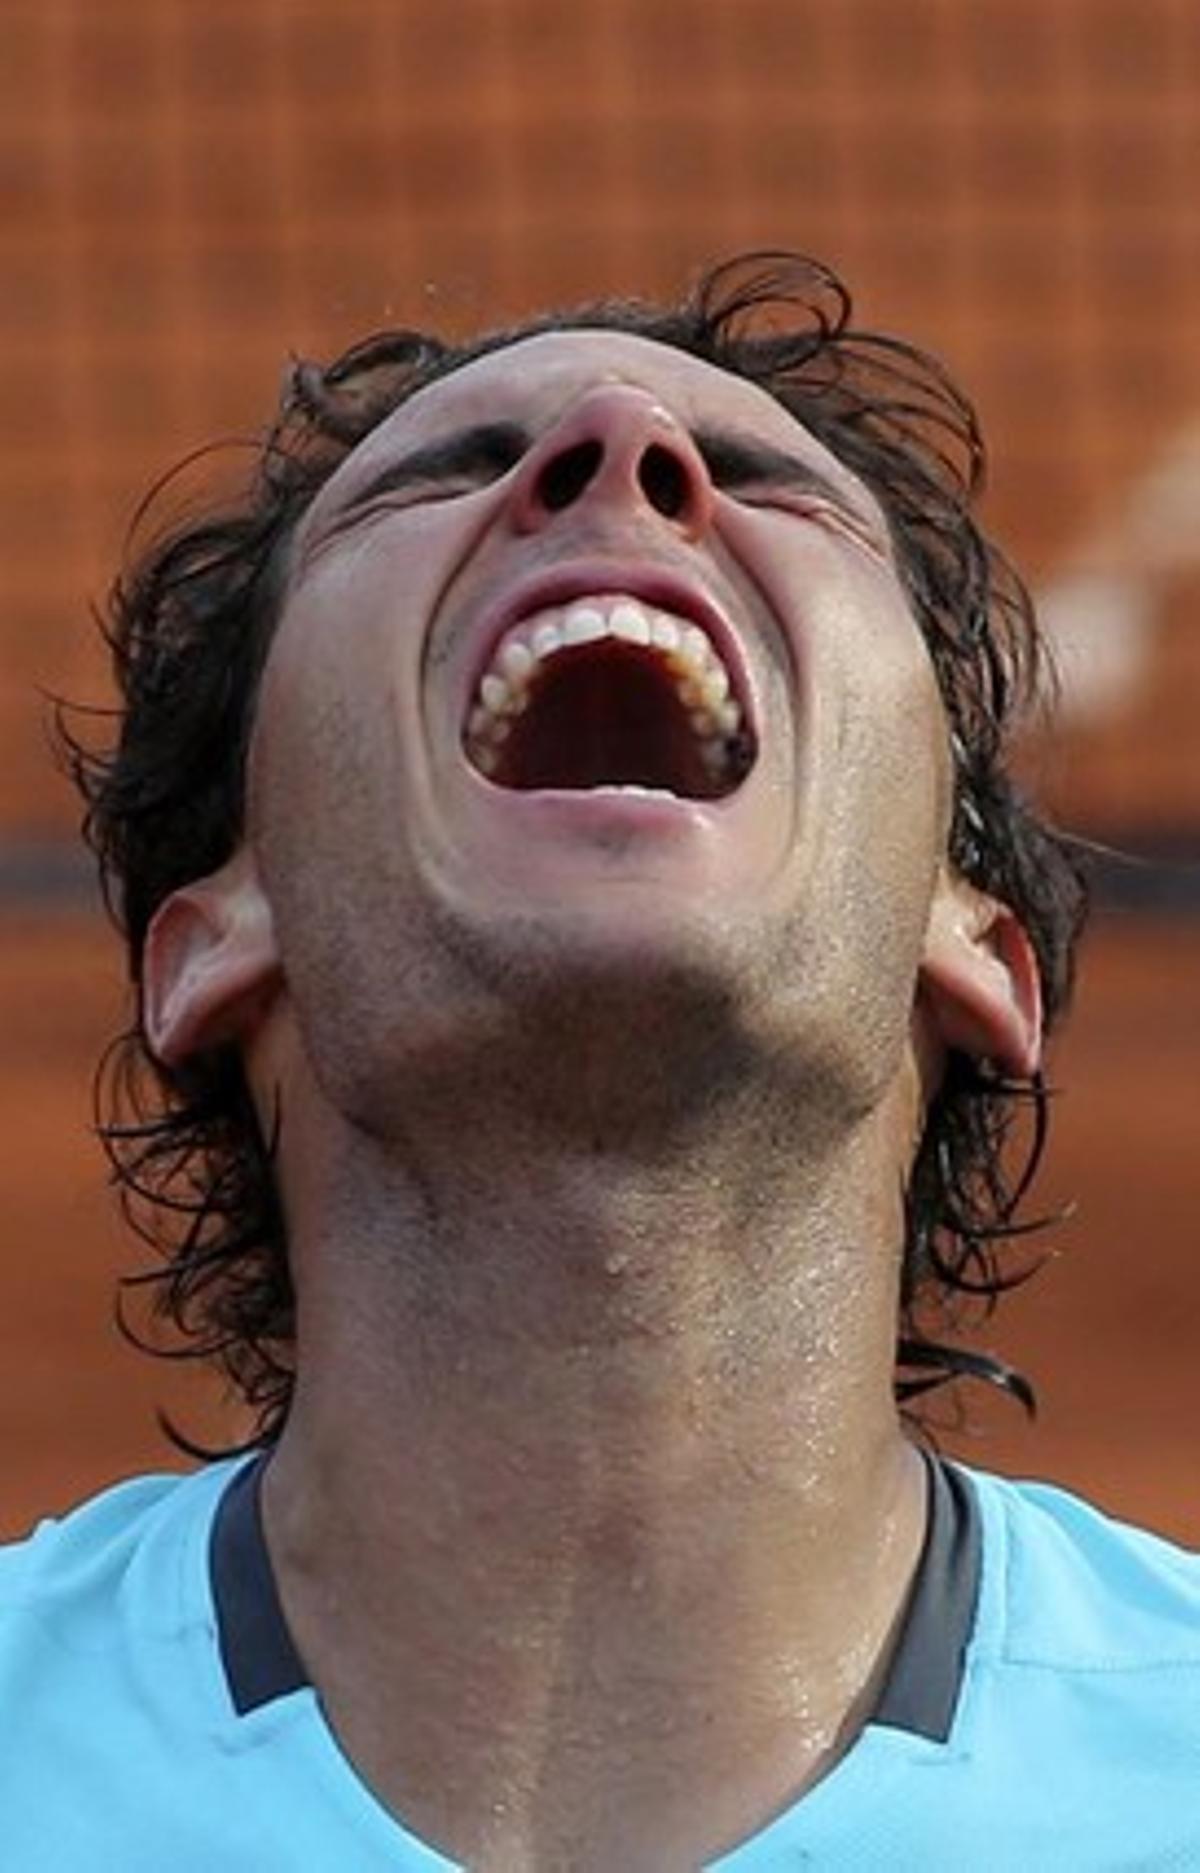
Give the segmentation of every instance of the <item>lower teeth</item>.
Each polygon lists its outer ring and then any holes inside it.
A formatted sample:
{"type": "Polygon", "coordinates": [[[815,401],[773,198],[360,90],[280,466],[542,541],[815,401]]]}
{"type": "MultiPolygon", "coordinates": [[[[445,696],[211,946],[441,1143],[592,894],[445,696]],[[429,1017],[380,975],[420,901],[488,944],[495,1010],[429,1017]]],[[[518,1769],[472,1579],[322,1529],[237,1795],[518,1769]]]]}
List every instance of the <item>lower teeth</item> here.
{"type": "Polygon", "coordinates": [[[591,793],[612,796],[664,800],[676,800],[680,797],[671,789],[647,786],[634,783],[604,783],[587,790],[591,793]]]}

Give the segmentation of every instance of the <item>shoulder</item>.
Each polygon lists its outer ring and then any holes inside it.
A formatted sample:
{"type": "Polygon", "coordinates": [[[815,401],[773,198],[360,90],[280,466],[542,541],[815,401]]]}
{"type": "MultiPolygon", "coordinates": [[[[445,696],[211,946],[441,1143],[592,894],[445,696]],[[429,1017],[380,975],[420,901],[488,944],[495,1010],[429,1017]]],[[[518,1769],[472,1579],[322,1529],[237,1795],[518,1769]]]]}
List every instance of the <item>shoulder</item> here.
{"type": "Polygon", "coordinates": [[[72,1555],[106,1547],[115,1536],[118,1540],[143,1519],[146,1511],[189,1481],[185,1476],[165,1473],[140,1476],[111,1485],[62,1513],[42,1519],[27,1536],[0,1544],[0,1582],[4,1587],[34,1578],[41,1570],[72,1555]]]}
{"type": "Polygon", "coordinates": [[[1200,1555],[1114,1518],[1065,1490],[1038,1482],[1016,1481],[968,1470],[982,1514],[984,1545],[980,1643],[992,1642],[1008,1661],[1089,1670],[1200,1668],[1200,1555]]]}
{"type": "MultiPolygon", "coordinates": [[[[232,1465],[222,1464],[189,1476],[149,1475],[112,1487],[0,1551],[0,1705],[7,1739],[0,1761],[0,1813],[3,1817],[4,1865],[69,1869],[118,1865],[131,1871],[156,1864],[162,1826],[211,1802],[214,1753],[209,1742],[228,1708],[214,1654],[207,1557],[213,1510],[232,1465]]],[[[189,1867],[220,1862],[220,1851],[203,1862],[178,1852],[174,1863],[189,1867]]]]}
{"type": "Polygon", "coordinates": [[[974,1829],[979,1872],[1048,1864],[1067,1870],[1200,1864],[1200,1556],[1124,1523],[1059,1488],[967,1471],[981,1518],[980,1566],[974,1624],[966,1647],[957,1710],[947,1745],[922,1765],[939,1767],[917,1834],[930,1851],[916,1858],[893,1857],[888,1871],[940,1864],[933,1846],[955,1827],[974,1829]]]}
{"type": "Polygon", "coordinates": [[[59,1672],[73,1659],[93,1659],[120,1644],[134,1629],[162,1632],[184,1617],[187,1577],[203,1564],[203,1549],[214,1503],[234,1465],[223,1463],[194,1475],[147,1475],[112,1486],[58,1518],[44,1520],[26,1539],[0,1547],[0,1697],[6,1676],[44,1645],[59,1672]]]}

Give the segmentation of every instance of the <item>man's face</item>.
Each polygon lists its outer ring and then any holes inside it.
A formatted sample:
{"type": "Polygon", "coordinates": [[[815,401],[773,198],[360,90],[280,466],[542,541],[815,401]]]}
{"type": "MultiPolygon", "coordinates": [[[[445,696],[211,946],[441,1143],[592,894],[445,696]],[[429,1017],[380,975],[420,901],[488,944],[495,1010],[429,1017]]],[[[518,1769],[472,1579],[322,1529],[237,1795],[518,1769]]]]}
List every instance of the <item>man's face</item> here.
{"type": "Polygon", "coordinates": [[[289,584],[263,684],[251,761],[250,826],[292,996],[324,1078],[351,1086],[369,1057],[397,1053],[509,996],[529,1015],[578,983],[633,986],[652,1005],[656,987],[690,969],[723,1004],[825,1050],[868,1051],[875,1078],[901,1049],[950,801],[947,733],[933,672],[896,572],[884,519],[868,490],[761,389],[680,351],[600,330],[535,336],[480,359],[421,391],[370,434],[321,490],[295,541],[289,584]]]}

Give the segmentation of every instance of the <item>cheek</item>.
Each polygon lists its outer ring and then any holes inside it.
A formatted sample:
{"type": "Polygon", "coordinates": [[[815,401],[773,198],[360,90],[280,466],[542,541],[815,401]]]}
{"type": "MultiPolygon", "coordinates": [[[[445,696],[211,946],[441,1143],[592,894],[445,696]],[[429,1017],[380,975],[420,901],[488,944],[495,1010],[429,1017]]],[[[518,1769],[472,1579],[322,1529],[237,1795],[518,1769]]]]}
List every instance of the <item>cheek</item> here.
{"type": "Polygon", "coordinates": [[[251,749],[250,770],[252,805],[268,774],[286,787],[297,807],[323,793],[335,799],[350,774],[375,762],[388,762],[398,717],[415,716],[424,616],[420,574],[401,574],[378,540],[363,540],[315,563],[286,605],[264,670],[251,749]]]}
{"type": "Polygon", "coordinates": [[[811,621],[810,667],[815,762],[825,860],[839,880],[838,893],[878,954],[903,958],[906,969],[922,941],[931,895],[948,836],[951,790],[949,731],[936,679],[920,630],[890,576],[853,567],[828,587],[811,621]]]}
{"type": "Polygon", "coordinates": [[[836,701],[839,743],[861,763],[884,797],[891,797],[897,810],[909,799],[917,810],[948,800],[951,767],[949,729],[936,677],[921,630],[891,569],[861,555],[847,562],[844,557],[823,588],[820,605],[813,614],[811,655],[816,692],[836,701]]]}
{"type": "Polygon", "coordinates": [[[267,669],[249,769],[248,828],[271,909],[289,1005],[303,1053],[327,1101],[342,1110],[353,1101],[353,1084],[371,1047],[372,1024],[383,1019],[376,971],[382,933],[395,927],[397,905],[408,901],[404,843],[395,833],[405,814],[403,776],[396,764],[397,735],[389,701],[370,658],[362,681],[361,617],[352,644],[298,608],[267,669]]]}
{"type": "Polygon", "coordinates": [[[913,916],[923,920],[926,899],[945,849],[949,826],[949,735],[936,684],[920,643],[902,652],[877,649],[860,660],[847,678],[836,763],[846,784],[840,793],[853,820],[840,828],[845,849],[858,853],[864,873],[884,901],[910,903],[913,916]]]}

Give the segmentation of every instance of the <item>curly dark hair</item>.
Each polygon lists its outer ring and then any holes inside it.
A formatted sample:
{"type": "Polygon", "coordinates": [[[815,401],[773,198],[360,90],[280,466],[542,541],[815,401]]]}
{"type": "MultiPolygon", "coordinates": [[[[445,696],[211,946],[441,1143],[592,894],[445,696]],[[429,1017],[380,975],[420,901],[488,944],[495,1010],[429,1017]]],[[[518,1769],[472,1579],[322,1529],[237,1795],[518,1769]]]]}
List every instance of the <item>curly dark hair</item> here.
{"type": "MultiPolygon", "coordinates": [[[[97,751],[63,725],[67,759],[86,804],[84,832],[98,859],[106,901],[125,937],[136,1005],[133,1022],[108,1051],[97,1081],[101,1132],[130,1221],[165,1260],[124,1279],[123,1291],[149,1284],[170,1341],[150,1349],[215,1362],[254,1414],[249,1446],[273,1443],[287,1418],[293,1387],[294,1305],[286,1238],[273,1170],[273,1139],[263,1134],[235,1049],[226,1046],[169,1067],[149,1050],[140,1014],[143,950],[149,920],[171,892],[226,862],[243,836],[244,764],[260,674],[279,612],[284,550],[317,489],[373,427],[417,390],[479,356],[541,331],[604,328],[665,343],[760,385],[872,489],[887,516],[910,601],[928,646],[949,721],[956,773],[949,860],[968,881],[1012,907],[1033,943],[1048,1023],[1067,1006],[1086,893],[1074,848],[1023,799],[1006,766],[1014,726],[1041,695],[1044,660],[1028,591],[972,517],[985,459],[975,412],[936,361],[908,342],[854,327],[849,293],[825,266],[796,254],[750,254],[711,269],[678,306],[604,300],[455,344],[412,330],[387,331],[357,344],[329,366],[295,363],[241,499],[157,539],[116,581],[105,620],[121,701],[115,746],[97,751]]],[[[1040,1078],[1018,1082],[963,1054],[951,1053],[910,1174],[895,1379],[900,1401],[962,1375],[993,1379],[1033,1406],[1028,1382],[999,1360],[940,1337],[1029,1271],[1005,1268],[1004,1245],[1032,1227],[1015,1216],[1045,1145],[1048,1094],[1040,1078]]]]}

